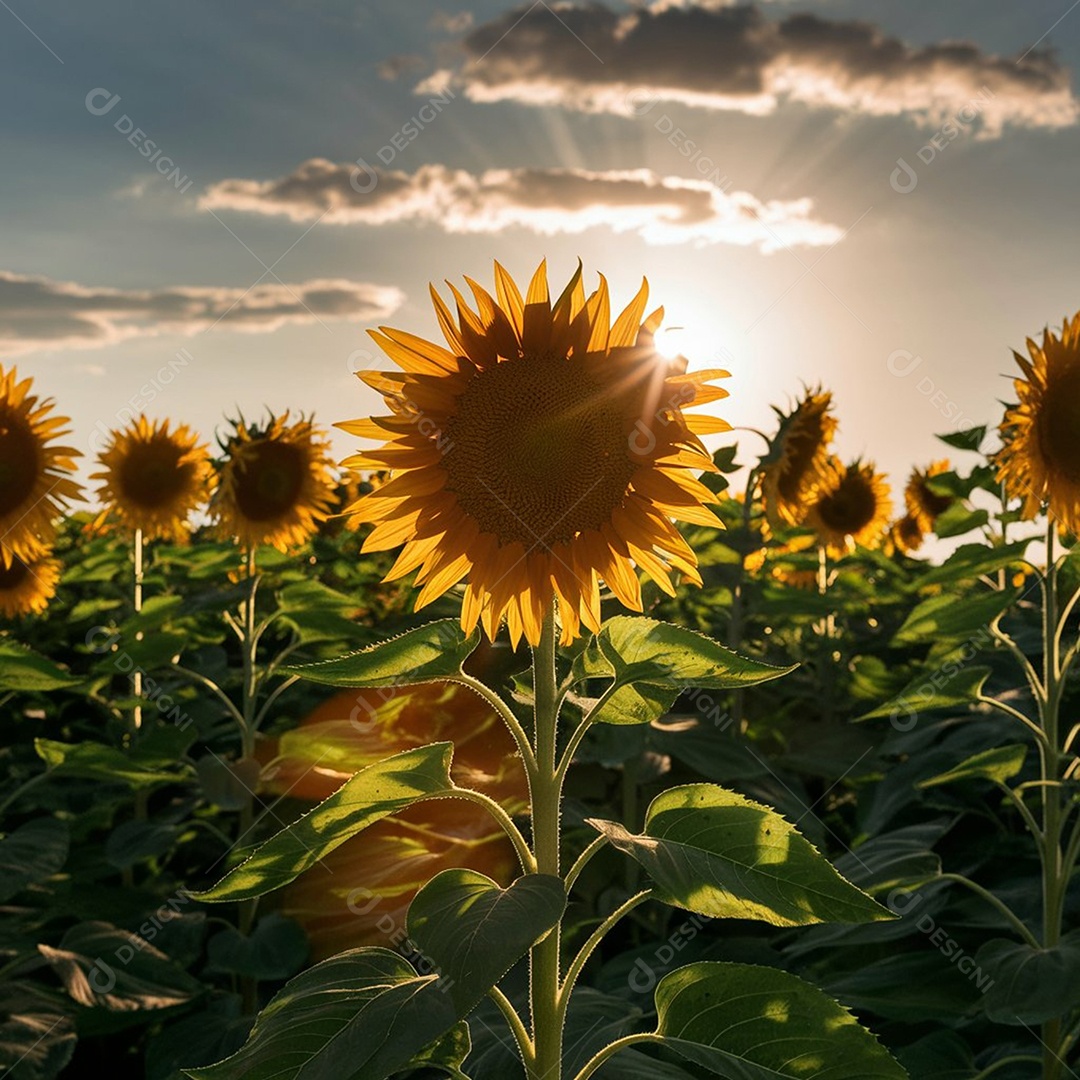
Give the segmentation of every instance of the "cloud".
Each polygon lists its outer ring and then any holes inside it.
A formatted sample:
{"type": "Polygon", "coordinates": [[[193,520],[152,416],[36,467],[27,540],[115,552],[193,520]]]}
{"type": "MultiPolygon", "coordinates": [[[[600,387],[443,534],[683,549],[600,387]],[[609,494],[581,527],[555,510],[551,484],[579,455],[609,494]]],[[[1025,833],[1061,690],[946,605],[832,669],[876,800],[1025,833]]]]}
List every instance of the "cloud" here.
{"type": "Polygon", "coordinates": [[[389,57],[377,64],[376,71],[380,78],[389,81],[394,81],[404,75],[412,73],[425,66],[425,61],[423,57],[417,54],[398,54],[389,57]]]}
{"type": "Polygon", "coordinates": [[[888,35],[871,22],[834,20],[803,12],[771,20],[753,5],[733,6],[713,0],[685,3],[661,0],[627,14],[601,4],[552,3],[511,10],[471,30],[461,41],[466,57],[457,70],[441,69],[417,88],[418,94],[451,83],[462,86],[470,99],[485,102],[506,100],[625,115],[641,114],[651,101],[664,100],[709,110],[733,110],[755,115],[772,114],[784,101],[875,116],[906,116],[923,125],[938,126],[978,99],[979,129],[984,138],[1000,135],[1004,127],[1059,128],[1076,124],[1080,112],[1068,72],[1048,50],[1033,50],[1015,59],[987,54],[971,43],[947,42],[915,47],[888,35]]]}
{"type": "Polygon", "coordinates": [[[312,280],[297,284],[261,283],[248,290],[231,287],[181,286],[147,290],[128,290],[94,287],[0,271],[0,353],[9,355],[38,350],[98,347],[139,337],[170,333],[190,335],[215,327],[254,333],[269,332],[287,324],[301,324],[323,319],[373,320],[389,316],[405,299],[397,288],[340,279],[312,280]]]}
{"type": "MultiPolygon", "coordinates": [[[[577,234],[596,226],[636,234],[651,244],[730,244],[758,247],[766,253],[785,246],[834,244],[842,235],[840,228],[813,218],[811,199],[763,201],[747,192],[725,192],[726,178],[693,180],[659,176],[646,169],[598,172],[575,169],[491,169],[478,175],[438,164],[425,165],[412,174],[380,169],[373,174],[360,172],[355,165],[311,158],[285,177],[268,181],[228,179],[210,186],[199,203],[204,209],[225,209],[286,216],[293,220],[378,226],[408,222],[437,225],[453,234],[496,233],[516,226],[544,235],[577,234]]],[[[710,159],[699,156],[696,164],[703,176],[709,174],[710,159]]]]}

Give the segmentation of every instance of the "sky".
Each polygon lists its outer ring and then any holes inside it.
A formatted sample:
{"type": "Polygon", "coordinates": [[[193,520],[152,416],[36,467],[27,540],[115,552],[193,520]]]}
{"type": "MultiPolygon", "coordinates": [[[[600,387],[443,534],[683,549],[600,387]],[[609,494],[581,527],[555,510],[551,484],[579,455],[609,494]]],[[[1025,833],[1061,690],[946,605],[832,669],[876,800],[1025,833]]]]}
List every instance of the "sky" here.
{"type": "MultiPolygon", "coordinates": [[[[293,409],[327,424],[383,410],[354,371],[388,366],[364,331],[384,323],[437,339],[427,284],[472,277],[491,286],[493,258],[525,280],[545,256],[556,292],[582,258],[590,286],[604,273],[617,306],[630,300],[644,275],[672,330],[666,340],[696,367],[727,367],[731,396],[718,410],[736,427],[775,429],[772,411],[819,381],[835,392],[841,457],[871,459],[891,475],[898,504],[908,471],[946,453],[933,434],[1000,420],[1000,400],[1011,400],[1012,349],[1080,307],[1080,98],[1074,73],[1080,59],[1080,3],[1073,0],[832,0],[731,5],[718,0],[556,2],[273,0],[134,5],[113,0],[0,0],[0,365],[15,365],[73,421],[71,442],[93,461],[108,432],[138,412],[188,423],[211,440],[227,416],[293,409]]],[[[764,448],[755,434],[741,434],[746,457],[764,448]]],[[[334,433],[339,458],[353,450],[351,437],[334,433]]]]}

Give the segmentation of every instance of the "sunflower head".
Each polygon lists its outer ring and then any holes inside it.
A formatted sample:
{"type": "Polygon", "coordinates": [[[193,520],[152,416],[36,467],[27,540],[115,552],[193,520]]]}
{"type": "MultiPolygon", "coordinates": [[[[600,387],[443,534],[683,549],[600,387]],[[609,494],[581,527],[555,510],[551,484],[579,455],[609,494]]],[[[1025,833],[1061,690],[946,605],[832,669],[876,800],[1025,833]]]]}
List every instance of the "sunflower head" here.
{"type": "Polygon", "coordinates": [[[948,472],[951,467],[948,459],[931,463],[926,469],[914,469],[905,488],[904,496],[907,516],[914,520],[921,535],[932,531],[936,520],[954,501],[950,496],[939,494],[929,485],[932,478],[948,472]]]}
{"type": "Polygon", "coordinates": [[[768,520],[775,527],[800,525],[822,490],[836,485],[837,477],[829,446],[839,424],[831,412],[832,394],[819,388],[808,390],[789,415],[778,411],[780,426],[761,467],[763,493],[768,520]]]}
{"type": "Polygon", "coordinates": [[[53,439],[68,433],[63,430],[68,418],[52,416],[52,400],[41,401],[29,392],[33,381],[28,378],[19,382],[15,368],[6,371],[0,366],[0,566],[10,566],[15,558],[32,560],[44,554],[55,540],[57,519],[68,501],[80,498],[80,487],[70,477],[78,451],[68,447],[53,445],[53,439]]]}
{"type": "Polygon", "coordinates": [[[856,545],[872,548],[878,545],[886,533],[892,516],[892,505],[889,486],[883,475],[877,473],[872,464],[856,462],[844,467],[834,458],[831,466],[837,478],[833,486],[821,492],[809,512],[805,523],[816,531],[820,544],[838,556],[846,553],[856,545]]]}
{"type": "Polygon", "coordinates": [[[248,551],[264,543],[285,552],[306,542],[332,508],[335,487],[325,433],[303,417],[290,425],[288,413],[280,417],[271,417],[264,429],[247,425],[242,419],[234,423],[233,429],[222,441],[225,457],[219,464],[219,484],[209,507],[217,536],[234,539],[248,551]]]}
{"type": "Polygon", "coordinates": [[[998,479],[1011,497],[1021,499],[1023,516],[1033,518],[1045,503],[1049,516],[1074,535],[1080,532],[1080,312],[1065,320],[1060,337],[1046,328],[1041,345],[1029,338],[1027,344],[1030,360],[1015,351],[1014,356],[1025,377],[1013,381],[1019,402],[1007,408],[999,430],[1004,444],[994,457],[998,479]]]}
{"type": "Polygon", "coordinates": [[[896,548],[903,553],[908,554],[919,549],[924,541],[925,534],[918,519],[910,512],[894,524],[891,531],[891,538],[896,548]]]}
{"type": "Polygon", "coordinates": [[[40,614],[45,611],[49,601],[54,595],[60,578],[61,568],[59,561],[48,556],[25,560],[18,556],[12,556],[9,564],[0,563],[0,611],[6,619],[29,614],[40,614]]]}
{"type": "Polygon", "coordinates": [[[141,530],[146,539],[163,539],[179,542],[187,538],[189,514],[206,501],[212,474],[207,448],[187,426],[182,424],[171,430],[169,420],[151,422],[142,415],[124,430],[111,433],[109,443],[98,457],[102,470],[91,478],[102,481],[96,493],[105,506],[97,524],[112,523],[128,529],[141,530]]]}
{"type": "MultiPolygon", "coordinates": [[[[450,774],[459,785],[487,794],[514,815],[527,806],[527,783],[515,743],[490,707],[470,690],[451,684],[429,684],[412,687],[341,692],[323,703],[296,728],[259,753],[264,760],[273,759],[263,773],[268,789],[295,798],[318,800],[328,797],[356,771],[393,754],[443,738],[452,738],[456,746],[450,774]]],[[[317,872],[302,875],[283,892],[284,909],[305,927],[317,960],[353,946],[386,944],[386,918],[404,926],[406,909],[420,887],[443,868],[466,867],[482,872],[503,885],[514,879],[517,863],[512,845],[484,809],[457,799],[417,804],[374,824],[327,855],[323,864],[333,877],[317,872]]]]}
{"type": "Polygon", "coordinates": [[[663,309],[645,317],[648,283],[612,322],[607,281],[586,297],[580,267],[555,303],[550,300],[545,265],[541,263],[524,296],[504,268],[495,265],[495,297],[469,278],[475,311],[452,285],[457,317],[432,289],[436,312],[448,348],[385,326],[371,335],[402,372],[361,372],[362,379],[382,394],[391,414],[337,425],[355,435],[384,441],[384,446],[355,455],[345,463],[356,469],[390,469],[390,479],[351,507],[360,521],[376,524],[363,545],[368,552],[405,545],[388,579],[417,570],[420,608],[466,578],[461,625],[469,632],[480,622],[492,639],[505,618],[513,641],[535,642],[556,595],[564,643],[599,625],[601,579],[627,608],[642,609],[638,568],[673,595],[672,570],[700,585],[694,555],[671,519],[717,526],[720,522],[706,507],[715,497],[692,473],[715,468],[699,436],[730,429],[724,421],[683,411],[727,395],[709,382],[728,374],[718,370],[687,373],[685,362],[665,362],[652,347],[663,309]]]}

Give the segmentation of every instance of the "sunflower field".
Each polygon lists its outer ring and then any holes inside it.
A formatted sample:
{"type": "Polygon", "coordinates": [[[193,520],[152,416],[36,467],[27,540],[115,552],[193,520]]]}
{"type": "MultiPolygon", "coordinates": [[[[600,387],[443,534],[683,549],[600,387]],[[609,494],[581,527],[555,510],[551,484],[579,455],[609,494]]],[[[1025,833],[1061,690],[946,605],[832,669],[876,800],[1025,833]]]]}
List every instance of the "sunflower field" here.
{"type": "Polygon", "coordinates": [[[13,369],[0,370],[0,685],[2,697],[0,1075],[25,1080],[101,1075],[159,1080],[378,1080],[389,1077],[525,1080],[871,1080],[1063,1080],[1080,1072],[1080,777],[1076,603],[1080,590],[1080,314],[1017,355],[1016,401],[985,426],[943,436],[942,460],[916,465],[902,494],[868,460],[840,461],[831,446],[842,420],[826,387],[804,387],[767,433],[743,428],[723,372],[660,357],[653,344],[664,314],[643,288],[621,311],[579,271],[553,299],[543,263],[523,289],[496,263],[493,292],[466,278],[471,296],[434,297],[443,345],[388,326],[370,332],[393,366],[360,374],[386,401],[384,415],[334,420],[358,445],[339,465],[317,420],[297,414],[225,421],[213,450],[183,424],[141,417],[111,435],[82,487],[62,415],[13,369]]]}

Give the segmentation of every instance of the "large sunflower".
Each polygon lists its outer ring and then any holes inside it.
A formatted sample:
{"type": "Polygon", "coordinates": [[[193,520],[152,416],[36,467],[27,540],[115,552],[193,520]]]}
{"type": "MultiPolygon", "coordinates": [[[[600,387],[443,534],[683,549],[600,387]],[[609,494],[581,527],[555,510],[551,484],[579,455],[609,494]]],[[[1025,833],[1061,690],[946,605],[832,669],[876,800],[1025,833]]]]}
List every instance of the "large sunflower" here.
{"type": "Polygon", "coordinates": [[[45,611],[49,601],[55,593],[61,571],[60,562],[48,556],[25,560],[14,555],[7,566],[0,562],[0,613],[9,618],[27,614],[39,614],[45,611]]]}
{"type": "Polygon", "coordinates": [[[828,448],[839,424],[831,412],[832,394],[819,388],[808,390],[790,414],[779,413],[780,427],[762,464],[762,487],[768,521],[775,527],[800,525],[822,491],[836,485],[837,477],[828,448]]]}
{"type": "Polygon", "coordinates": [[[916,522],[921,533],[927,533],[933,530],[936,520],[954,501],[951,497],[935,492],[928,483],[934,477],[950,471],[950,464],[947,459],[931,463],[925,470],[914,468],[905,489],[904,496],[907,513],[916,522]]]}
{"type": "Polygon", "coordinates": [[[207,499],[212,472],[207,449],[187,426],[182,424],[171,432],[169,420],[151,422],[142,415],[123,431],[110,433],[110,442],[98,459],[104,470],[91,477],[102,482],[97,493],[105,508],[98,521],[113,520],[128,528],[142,530],[146,540],[160,538],[178,542],[186,538],[189,514],[207,499]]]}
{"type": "Polygon", "coordinates": [[[704,506],[715,498],[691,473],[714,466],[698,436],[730,429],[715,417],[684,415],[684,408],[726,397],[727,391],[706,384],[728,373],[716,370],[686,373],[685,360],[672,364],[661,359],[651,344],[663,309],[643,320],[648,294],[647,282],[611,326],[607,281],[586,298],[580,267],[554,305],[550,302],[545,263],[540,263],[524,298],[507,272],[495,264],[496,299],[468,278],[479,312],[472,311],[454,286],[458,320],[432,288],[435,309],[450,350],[386,326],[371,336],[403,372],[361,372],[362,379],[382,394],[393,415],[338,424],[353,435],[388,441],[345,461],[354,468],[390,468],[393,478],[352,506],[361,521],[377,523],[363,547],[370,552],[405,545],[387,580],[418,570],[419,609],[467,577],[461,620],[467,633],[480,622],[492,639],[505,617],[513,641],[539,642],[542,621],[557,594],[564,642],[600,625],[600,578],[628,608],[641,610],[641,592],[635,564],[672,595],[671,569],[699,584],[695,556],[670,519],[717,526],[719,520],[704,506]]]}
{"type": "Polygon", "coordinates": [[[831,465],[838,479],[834,486],[821,493],[807,515],[806,524],[816,531],[820,543],[836,555],[843,555],[855,545],[871,548],[876,546],[887,532],[892,514],[890,488],[883,475],[876,473],[873,464],[855,462],[844,468],[834,458],[831,465]]]}
{"type": "Polygon", "coordinates": [[[239,421],[225,443],[227,454],[220,470],[219,484],[209,507],[218,536],[236,539],[241,546],[249,550],[266,543],[283,552],[303,544],[332,509],[335,486],[325,433],[304,418],[290,425],[287,414],[272,419],[263,431],[239,421]]]}
{"type": "Polygon", "coordinates": [[[1049,516],[1074,535],[1080,532],[1080,311],[1070,319],[1066,317],[1060,337],[1045,329],[1041,348],[1032,338],[1027,340],[1030,361],[1014,351],[1014,355],[1026,378],[1013,381],[1020,402],[1007,408],[999,430],[1005,445],[995,455],[998,479],[1011,497],[1022,499],[1024,517],[1034,517],[1045,502],[1049,516]]]}
{"type": "Polygon", "coordinates": [[[80,487],[67,475],[74,470],[74,458],[80,456],[79,451],[68,447],[50,445],[51,440],[68,432],[61,430],[68,421],[65,417],[49,417],[54,404],[51,399],[40,402],[37,396],[28,394],[33,381],[28,378],[19,382],[15,368],[6,371],[0,366],[0,566],[9,566],[14,558],[33,559],[45,553],[55,539],[55,521],[68,501],[80,497],[80,487]]]}

